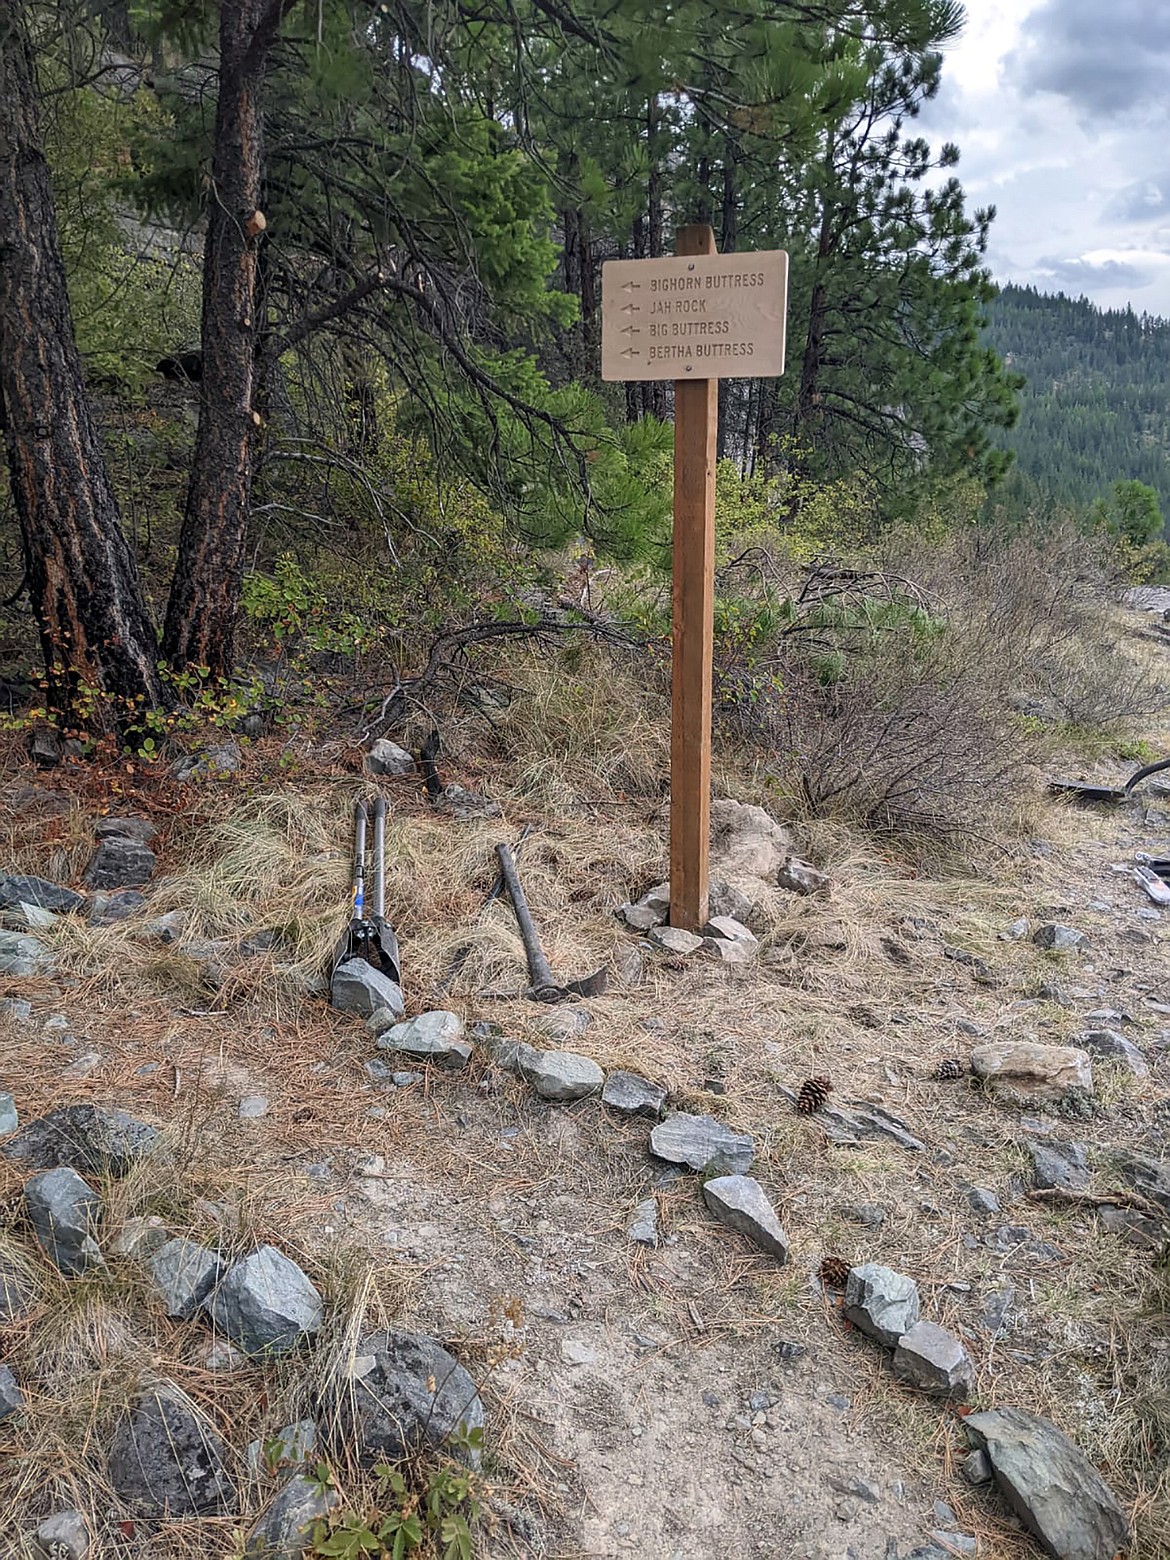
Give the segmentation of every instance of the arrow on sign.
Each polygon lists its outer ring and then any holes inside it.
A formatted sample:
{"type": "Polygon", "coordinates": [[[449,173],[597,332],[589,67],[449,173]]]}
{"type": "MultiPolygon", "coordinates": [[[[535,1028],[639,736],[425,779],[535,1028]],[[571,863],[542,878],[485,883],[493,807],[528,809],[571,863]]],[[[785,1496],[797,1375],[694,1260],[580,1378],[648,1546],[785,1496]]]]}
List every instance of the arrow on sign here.
{"type": "Polygon", "coordinates": [[[629,358],[641,355],[640,354],[640,349],[632,347],[628,347],[622,351],[621,356],[624,358],[629,358]]]}
{"type": "Polygon", "coordinates": [[[628,292],[635,290],[641,290],[641,284],[634,281],[627,281],[623,286],[622,290],[628,292]]]}
{"type": "Polygon", "coordinates": [[[622,312],[629,314],[640,312],[639,306],[632,302],[630,302],[623,306],[622,312]]]}
{"type": "Polygon", "coordinates": [[[621,328],[622,334],[640,334],[640,328],[628,325],[621,328]]]}

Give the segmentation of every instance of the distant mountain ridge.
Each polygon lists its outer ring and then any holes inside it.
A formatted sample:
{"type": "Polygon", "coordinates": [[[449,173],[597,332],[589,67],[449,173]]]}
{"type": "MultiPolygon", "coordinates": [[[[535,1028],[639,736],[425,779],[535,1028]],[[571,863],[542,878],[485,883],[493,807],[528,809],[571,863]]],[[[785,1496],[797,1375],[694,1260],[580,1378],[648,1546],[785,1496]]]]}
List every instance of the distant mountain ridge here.
{"type": "Polygon", "coordinates": [[[990,307],[986,336],[1011,369],[1026,376],[1019,422],[1003,439],[1016,454],[1015,464],[1001,494],[1008,503],[1034,504],[1047,498],[1082,506],[1107,495],[1114,480],[1135,478],[1156,488],[1164,514],[1170,515],[1170,321],[1126,310],[1103,310],[1088,300],[1008,284],[990,307]]]}

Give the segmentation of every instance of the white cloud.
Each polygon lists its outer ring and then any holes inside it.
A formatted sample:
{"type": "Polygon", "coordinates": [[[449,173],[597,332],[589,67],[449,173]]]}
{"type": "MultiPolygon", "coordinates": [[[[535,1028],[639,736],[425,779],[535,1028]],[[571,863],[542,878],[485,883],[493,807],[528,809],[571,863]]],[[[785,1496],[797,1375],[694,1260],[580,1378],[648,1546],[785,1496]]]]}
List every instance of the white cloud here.
{"type": "Polygon", "coordinates": [[[963,154],[958,171],[972,206],[997,206],[988,259],[996,279],[1085,294],[1107,307],[1132,302],[1135,308],[1170,316],[1170,107],[1160,86],[1170,63],[1170,8],[1140,0],[967,0],[967,26],[947,52],[940,94],[922,113],[922,131],[935,141],[954,140],[963,154]]]}

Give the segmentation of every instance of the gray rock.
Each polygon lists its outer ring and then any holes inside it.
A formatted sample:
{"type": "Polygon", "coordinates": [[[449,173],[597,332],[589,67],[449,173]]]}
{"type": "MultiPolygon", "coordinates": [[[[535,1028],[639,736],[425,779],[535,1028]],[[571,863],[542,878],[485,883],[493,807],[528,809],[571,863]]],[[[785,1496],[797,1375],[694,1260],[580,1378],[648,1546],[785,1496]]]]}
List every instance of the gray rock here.
{"type": "Polygon", "coordinates": [[[346,961],[336,967],[331,978],[331,1003],[336,1009],[354,1012],[368,1018],[382,1009],[388,1010],[396,1019],[401,1019],[406,1011],[401,988],[384,974],[362,959],[355,958],[346,961]]]}
{"type": "Polygon", "coordinates": [[[643,903],[632,904],[628,903],[619,907],[617,914],[629,929],[644,932],[663,924],[667,913],[667,909],[643,903]]]}
{"type": "Polygon", "coordinates": [[[391,1051],[412,1060],[430,1062],[450,1070],[465,1067],[473,1053],[473,1045],[464,1038],[464,1025],[454,1012],[440,1010],[424,1013],[407,1022],[395,1025],[378,1035],[376,1042],[379,1048],[391,1051]]]}
{"type": "Polygon", "coordinates": [[[1081,952],[1088,948],[1089,940],[1084,934],[1069,926],[1060,924],[1045,924],[1038,927],[1032,934],[1032,942],[1042,949],[1061,952],[1081,952]]]}
{"type": "Polygon", "coordinates": [[[25,1405],[25,1398],[10,1368],[5,1365],[0,1365],[0,1422],[23,1409],[25,1405]]]}
{"type": "Polygon", "coordinates": [[[1110,1060],[1116,1060],[1126,1067],[1133,1076],[1143,1078],[1149,1076],[1149,1069],[1144,1057],[1136,1045],[1118,1032],[1108,1029],[1099,1029],[1086,1032],[1078,1036],[1079,1044],[1087,1051],[1110,1060]]]}
{"type": "Polygon", "coordinates": [[[988,1456],[997,1485],[1010,1507],[1055,1560],[1111,1560],[1131,1545],[1130,1526],[1114,1495],[1090,1461],[1060,1430],[1043,1418],[1018,1408],[1001,1408],[967,1416],[964,1423],[970,1442],[988,1456]]]}
{"type": "Polygon", "coordinates": [[[110,1255],[133,1260],[144,1260],[169,1242],[171,1237],[165,1222],[157,1215],[145,1216],[135,1216],[127,1219],[121,1230],[109,1246],[110,1255]]]}
{"type": "Polygon", "coordinates": [[[116,1178],[126,1175],[134,1165],[146,1158],[155,1147],[158,1137],[156,1130],[121,1110],[89,1105],[75,1105],[57,1108],[31,1122],[0,1150],[7,1157],[19,1160],[35,1168],[69,1165],[94,1174],[108,1174],[116,1178]]]}
{"type": "Polygon", "coordinates": [[[135,887],[149,881],[157,864],[157,858],[148,845],[118,835],[102,839],[84,874],[86,884],[91,888],[104,890],[135,887]]]}
{"type": "Polygon", "coordinates": [[[309,1418],[284,1427],[268,1440],[251,1442],[246,1448],[245,1457],[249,1469],[254,1473],[271,1473],[282,1467],[303,1465],[317,1449],[318,1435],[316,1422],[309,1418]]]}
{"type": "Polygon", "coordinates": [[[137,889],[126,889],[118,892],[93,894],[88,902],[87,915],[91,924],[101,926],[117,924],[129,919],[138,913],[146,903],[146,897],[137,889]]]}
{"type": "Polygon", "coordinates": [[[847,1280],[844,1301],[844,1312],[846,1319],[868,1336],[888,1347],[894,1348],[899,1341],[920,1319],[920,1302],[917,1287],[913,1280],[879,1264],[872,1263],[852,1267],[847,1280]]]}
{"type": "Polygon", "coordinates": [[[35,1560],[85,1560],[89,1553],[90,1542],[88,1526],[83,1514],[75,1510],[66,1510],[46,1518],[36,1529],[32,1542],[32,1552],[35,1560]]]}
{"type": "Polygon", "coordinates": [[[1170,1216],[1170,1163],[1164,1163],[1143,1155],[1124,1150],[1114,1150],[1112,1157],[1125,1181],[1143,1197],[1156,1204],[1170,1216]]]}
{"type": "Polygon", "coordinates": [[[652,1197],[641,1201],[635,1208],[633,1218],[627,1229],[628,1239],[632,1242],[654,1248],[658,1246],[658,1204],[656,1199],[652,1197]]]}
{"type": "Polygon", "coordinates": [[[717,937],[704,937],[702,946],[705,953],[726,965],[746,965],[754,962],[758,951],[758,946],[755,942],[735,941],[717,937]]]}
{"type": "Polygon", "coordinates": [[[7,1136],[15,1132],[19,1125],[19,1114],[13,1097],[10,1093],[0,1092],[0,1136],[7,1136]]]}
{"type": "Polygon", "coordinates": [[[873,1204],[846,1204],[840,1206],[837,1211],[851,1222],[870,1228],[880,1228],[884,1223],[888,1215],[885,1207],[873,1204]]]}
{"type": "Polygon", "coordinates": [[[710,917],[721,916],[729,916],[742,923],[747,923],[755,908],[756,901],[740,889],[722,879],[713,879],[709,886],[709,913],[710,917]]]}
{"type": "Polygon", "coordinates": [[[660,913],[660,922],[665,921],[669,914],[670,902],[670,886],[669,881],[663,881],[646,892],[638,902],[660,913]]]}
{"type": "Polygon", "coordinates": [[[538,1066],[541,1054],[537,1049],[522,1042],[502,1037],[494,1037],[488,1041],[487,1046],[495,1062],[501,1069],[518,1077],[524,1077],[524,1068],[534,1068],[538,1066]]]}
{"type": "Polygon", "coordinates": [[[473,1467],[480,1466],[479,1448],[451,1441],[462,1426],[467,1431],[482,1431],[485,1421],[483,1405],[471,1376],[433,1337],[394,1330],[368,1335],[359,1341],[348,1379],[334,1384],[329,1428],[346,1452],[356,1448],[364,1460],[395,1462],[423,1448],[449,1451],[473,1467]]]}
{"type": "Polygon", "coordinates": [[[212,1372],[230,1372],[240,1370],[251,1364],[248,1356],[225,1340],[216,1340],[209,1345],[203,1358],[204,1368],[212,1372]]]}
{"type": "Polygon", "coordinates": [[[150,1270],[155,1288],[163,1300],[167,1316],[188,1321],[194,1316],[219,1278],[223,1265],[218,1254],[186,1238],[177,1237],[168,1241],[155,1252],[150,1261],[150,1270]]]}
{"type": "Polygon", "coordinates": [[[339,1503],[341,1493],[332,1486],[325,1487],[301,1474],[294,1474],[284,1484],[260,1519],[249,1532],[244,1551],[246,1560],[302,1560],[310,1548],[313,1526],[339,1503]]]}
{"type": "Polygon", "coordinates": [[[823,894],[827,895],[831,886],[831,880],[827,875],[795,857],[790,857],[776,872],[776,881],[779,887],[802,895],[823,894]]]}
{"type": "Polygon", "coordinates": [[[60,1166],[33,1176],[25,1185],[24,1194],[29,1214],[38,1243],[59,1270],[69,1275],[79,1275],[95,1267],[105,1266],[94,1235],[102,1213],[102,1199],[71,1167],[60,1166]]]}
{"type": "Polygon", "coordinates": [[[1006,1284],[1000,1288],[989,1291],[982,1298],[982,1323],[989,1335],[995,1337],[1007,1331],[1008,1316],[1014,1304],[1016,1293],[1014,1285],[1006,1284]]]}
{"type": "Polygon", "coordinates": [[[626,1071],[618,1070],[609,1074],[606,1078],[602,1094],[603,1103],[620,1115],[630,1117],[644,1117],[655,1120],[661,1119],[667,1097],[667,1089],[663,1086],[626,1071]]]}
{"type": "Polygon", "coordinates": [[[184,911],[175,909],[145,923],[141,929],[141,937],[170,944],[178,940],[183,932],[186,922],[186,917],[184,911]]]}
{"type": "Polygon", "coordinates": [[[735,1132],[724,1123],[708,1115],[695,1115],[681,1112],[670,1115],[651,1131],[650,1151],[656,1158],[700,1172],[742,1176],[749,1171],[754,1160],[754,1139],[749,1135],[735,1132]]]}
{"type": "Polygon", "coordinates": [[[978,1550],[978,1542],[975,1536],[937,1529],[931,1529],[931,1537],[934,1541],[927,1556],[932,1553],[939,1560],[945,1560],[945,1557],[957,1555],[975,1555],[978,1550]]]}
{"type": "Polygon", "coordinates": [[[570,1102],[592,1095],[602,1088],[605,1078],[602,1068],[592,1059],[570,1051],[550,1050],[519,1058],[516,1066],[520,1075],[542,1097],[554,1102],[570,1102]]]}
{"type": "Polygon", "coordinates": [[[262,1095],[247,1095],[240,1102],[237,1113],[240,1120],[248,1121],[260,1119],[267,1114],[270,1108],[270,1102],[268,1098],[262,1095]]]}
{"type": "Polygon", "coordinates": [[[682,928],[667,926],[658,926],[650,929],[647,935],[648,941],[657,949],[679,956],[687,956],[696,952],[703,946],[703,938],[682,928]]]}
{"type": "Polygon", "coordinates": [[[171,771],[176,779],[186,782],[196,782],[237,772],[242,762],[242,753],[239,745],[233,738],[209,748],[202,754],[187,754],[174,763],[171,771]]]}
{"type": "Polygon", "coordinates": [[[32,1004],[25,999],[9,998],[2,998],[0,1002],[0,1014],[16,1022],[25,1023],[30,1022],[32,1017],[32,1004]]]}
{"type": "Polygon", "coordinates": [[[839,1142],[852,1143],[867,1139],[884,1138],[911,1152],[924,1152],[926,1147],[924,1142],[911,1133],[903,1120],[880,1106],[864,1100],[850,1100],[848,1110],[829,1104],[825,1105],[818,1114],[818,1120],[822,1121],[829,1137],[839,1142]]]}
{"type": "MultiPolygon", "coordinates": [[[[99,1052],[87,1049],[76,1056],[74,1060],[62,1070],[61,1077],[68,1079],[77,1079],[85,1077],[102,1063],[103,1058],[99,1052]]],[[[68,1043],[73,1043],[71,1036],[68,1043]]]]}
{"type": "Polygon", "coordinates": [[[148,1516],[206,1516],[230,1513],[236,1509],[237,1491],[225,1468],[226,1448],[219,1435],[176,1386],[164,1380],[141,1391],[115,1431],[109,1454],[109,1479],[116,1493],[128,1506],[148,1516]]]}
{"type": "Polygon", "coordinates": [[[582,1003],[568,1002],[553,1007],[538,1016],[533,1022],[533,1026],[547,1040],[555,1046],[561,1046],[579,1037],[593,1023],[593,1014],[582,1003]]]}
{"type": "Polygon", "coordinates": [[[920,1320],[898,1339],[892,1365],[895,1376],[908,1384],[933,1395],[965,1401],[974,1387],[974,1367],[962,1343],[955,1335],[930,1321],[920,1320]]]}
{"type": "Polygon", "coordinates": [[[16,910],[24,903],[57,914],[74,912],[84,907],[85,897],[72,890],[42,878],[17,874],[0,874],[0,910],[16,910]]]}
{"type": "Polygon", "coordinates": [[[49,973],[53,967],[53,959],[50,951],[43,942],[28,933],[5,931],[0,931],[0,973],[20,977],[49,973]]]}
{"type": "Polygon", "coordinates": [[[745,1175],[730,1175],[707,1180],[702,1187],[704,1201],[712,1213],[728,1227],[746,1236],[764,1251],[779,1258],[781,1262],[787,1261],[789,1252],[788,1240],[778,1221],[774,1209],[756,1179],[745,1175]]]}
{"type": "Polygon", "coordinates": [[[979,1486],[991,1482],[994,1476],[990,1461],[985,1452],[980,1449],[975,1449],[962,1459],[959,1465],[961,1475],[971,1486],[979,1486]]]}
{"type": "Polygon", "coordinates": [[[753,946],[757,945],[758,940],[748,927],[734,917],[725,915],[712,915],[704,928],[705,937],[744,943],[753,946]]]}
{"type": "Polygon", "coordinates": [[[442,794],[432,803],[436,810],[449,813],[456,821],[467,822],[483,819],[498,818],[502,816],[501,804],[455,783],[451,783],[444,787],[442,794]]]}
{"type": "Polygon", "coordinates": [[[383,776],[400,777],[414,774],[416,770],[415,762],[411,753],[388,739],[383,738],[375,741],[367,752],[365,766],[370,773],[383,776]]]}
{"type": "Polygon", "coordinates": [[[1033,1161],[1035,1187],[1042,1189],[1082,1190],[1088,1185],[1089,1177],[1085,1147],[1078,1143],[1041,1142],[1026,1138],[1022,1145],[1033,1161]]]}
{"type": "Polygon", "coordinates": [[[98,820],[94,828],[94,835],[99,841],[109,838],[117,838],[131,841],[144,845],[148,844],[158,833],[157,827],[148,819],[137,816],[109,816],[98,820]]]}
{"type": "Polygon", "coordinates": [[[1048,1045],[1026,1040],[988,1042],[974,1049],[971,1055],[971,1067],[977,1077],[994,1084],[1001,1084],[1026,1095],[1049,1097],[1075,1090],[1091,1093],[1093,1086],[1091,1061],[1088,1053],[1079,1048],[1048,1045]]]}
{"type": "Polygon", "coordinates": [[[235,1263],[211,1296],[206,1306],[218,1331],[250,1355],[284,1354],[320,1329],[324,1308],[320,1294],[297,1264],[269,1244],[235,1263]]]}
{"type": "Polygon", "coordinates": [[[975,1211],[980,1213],[993,1214],[1000,1212],[1000,1203],[998,1197],[988,1189],[977,1187],[971,1187],[967,1195],[969,1206],[975,1211]]]}
{"type": "Polygon", "coordinates": [[[1126,1243],[1146,1251],[1161,1252],[1166,1240],[1166,1227],[1164,1219],[1144,1217],[1134,1210],[1110,1205],[1103,1205],[1098,1210],[1100,1221],[1106,1230],[1117,1235],[1126,1243]]]}

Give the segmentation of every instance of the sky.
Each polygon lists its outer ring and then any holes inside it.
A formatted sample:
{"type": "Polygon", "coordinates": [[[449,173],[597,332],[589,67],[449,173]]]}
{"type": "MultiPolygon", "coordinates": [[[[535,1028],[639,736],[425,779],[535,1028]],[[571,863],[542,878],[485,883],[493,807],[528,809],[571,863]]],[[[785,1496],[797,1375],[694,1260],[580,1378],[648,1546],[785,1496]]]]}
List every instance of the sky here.
{"type": "Polygon", "coordinates": [[[1104,307],[1125,306],[1170,317],[1170,0],[966,0],[967,20],[961,38],[947,48],[940,94],[921,113],[920,128],[931,142],[955,141],[962,155],[957,172],[971,205],[997,207],[987,258],[995,280],[1033,284],[1041,290],[1087,296],[1104,307]]]}

